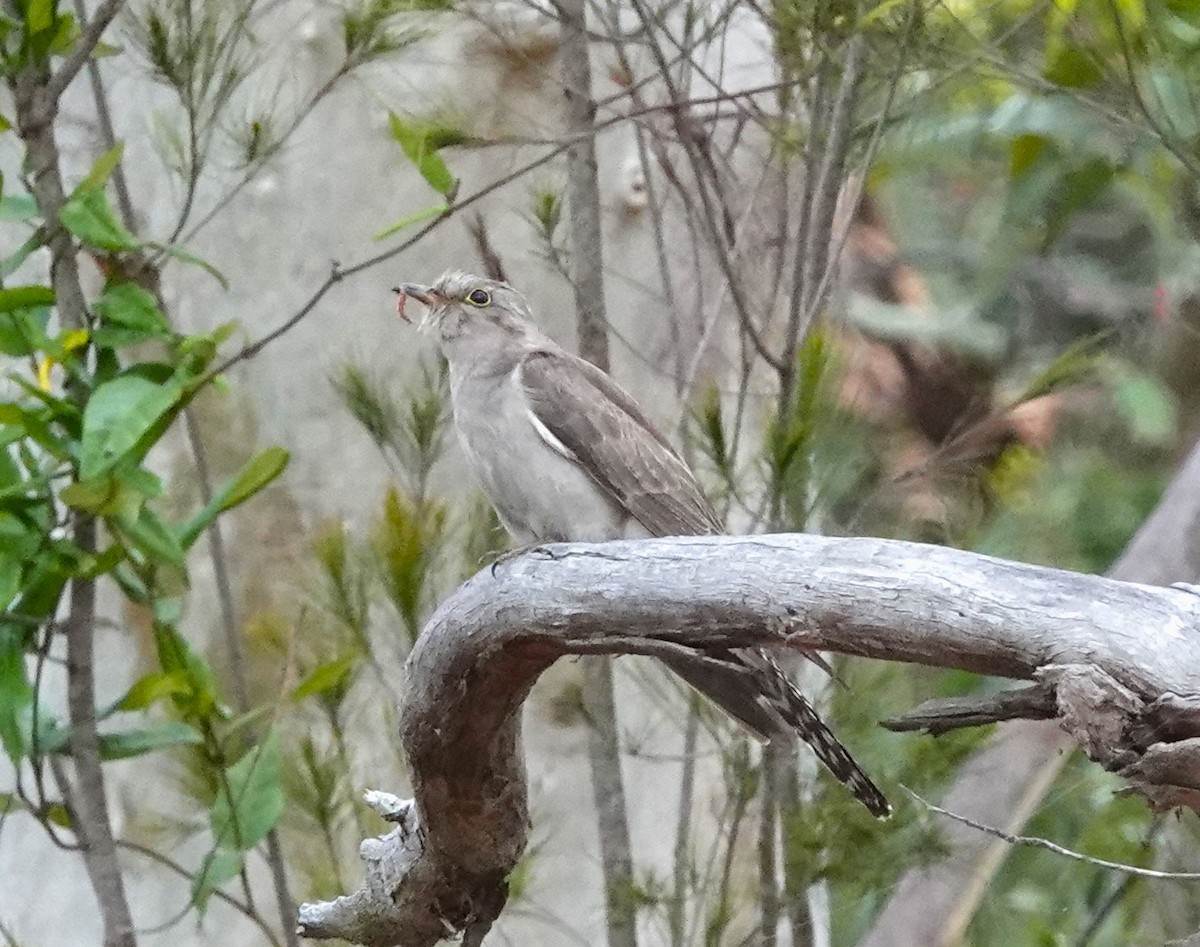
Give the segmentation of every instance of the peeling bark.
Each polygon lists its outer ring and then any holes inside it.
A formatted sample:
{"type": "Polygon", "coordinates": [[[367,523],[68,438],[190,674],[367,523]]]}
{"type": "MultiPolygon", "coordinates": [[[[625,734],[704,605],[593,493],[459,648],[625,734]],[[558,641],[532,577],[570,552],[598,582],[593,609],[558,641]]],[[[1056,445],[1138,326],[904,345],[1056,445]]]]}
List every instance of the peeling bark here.
{"type": "MultiPolygon", "coordinates": [[[[950,843],[955,856],[931,868],[913,869],[902,879],[859,947],[921,947],[933,943],[954,942],[975,906],[970,900],[979,895],[978,871],[969,870],[972,863],[991,864],[993,872],[1002,860],[993,855],[997,841],[961,826],[950,828],[950,843]]],[[[1028,792],[1013,793],[1013,780],[1029,786],[1029,792],[1046,792],[1061,765],[1070,740],[1060,730],[1051,736],[1032,732],[1020,738],[1010,737],[998,746],[984,748],[963,766],[943,800],[950,809],[985,824],[1006,826],[1017,832],[1024,820],[1014,822],[1014,798],[1027,799],[1028,792]],[[991,778],[996,770],[1008,774],[1003,782],[991,778]],[[983,791],[958,792],[979,786],[983,791]]],[[[1200,448],[1193,448],[1156,507],[1108,573],[1110,578],[1156,585],[1193,581],[1200,577],[1200,561],[1197,526],[1200,521],[1200,448]]],[[[1178,713],[1195,715],[1199,701],[1171,695],[1163,700],[1179,707],[1178,713]]],[[[1166,719],[1172,711],[1164,706],[1156,712],[1166,719]]]]}
{"type": "Polygon", "coordinates": [[[826,650],[1036,681],[1052,691],[1060,723],[1095,760],[1124,776],[1155,805],[1194,805],[1200,773],[1200,596],[1185,588],[1156,588],[999,560],[956,550],[894,541],[778,535],[544,546],[469,580],[436,611],[411,654],[400,732],[413,774],[415,802],[402,810],[392,834],[363,843],[367,880],[359,891],[335,901],[301,907],[301,934],[318,938],[341,937],[368,945],[427,946],[455,931],[476,944],[504,906],[506,878],[525,848],[529,825],[517,712],[538,674],[566,654],[642,654],[661,657],[752,645],[826,650]]]}

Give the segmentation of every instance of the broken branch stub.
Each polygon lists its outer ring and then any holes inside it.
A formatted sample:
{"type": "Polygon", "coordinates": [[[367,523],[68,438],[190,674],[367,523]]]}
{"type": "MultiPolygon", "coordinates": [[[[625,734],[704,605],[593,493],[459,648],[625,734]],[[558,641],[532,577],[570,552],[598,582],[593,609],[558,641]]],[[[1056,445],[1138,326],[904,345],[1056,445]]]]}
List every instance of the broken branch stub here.
{"type": "MultiPolygon", "coordinates": [[[[373,798],[398,824],[388,835],[362,843],[366,878],[360,890],[333,901],[301,906],[299,931],[310,938],[340,938],[377,947],[427,947],[455,932],[476,944],[505,906],[507,876],[525,849],[529,828],[524,768],[519,749],[519,709],[537,676],[559,657],[571,653],[674,655],[754,645],[824,650],[1037,681],[1036,700],[1025,700],[1031,717],[1052,713],[1093,759],[1124,776],[1156,805],[1198,805],[1200,785],[1200,597],[1185,588],[1157,588],[1021,564],[945,548],[895,541],[783,535],[746,537],[709,537],[545,546],[479,574],[459,588],[433,615],[409,658],[400,736],[410,764],[415,802],[409,807],[382,793],[373,798]]],[[[1009,716],[1021,716],[1021,700],[1003,708],[1009,716]]]]}

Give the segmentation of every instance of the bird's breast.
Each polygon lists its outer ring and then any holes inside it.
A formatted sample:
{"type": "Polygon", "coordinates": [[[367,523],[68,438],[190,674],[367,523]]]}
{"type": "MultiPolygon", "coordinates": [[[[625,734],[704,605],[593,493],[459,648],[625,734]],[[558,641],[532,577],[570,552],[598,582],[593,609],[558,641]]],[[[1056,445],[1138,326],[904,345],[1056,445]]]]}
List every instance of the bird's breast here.
{"type": "Polygon", "coordinates": [[[477,373],[456,377],[451,367],[451,397],[456,427],[464,453],[504,526],[519,542],[600,541],[627,537],[641,529],[605,490],[592,479],[561,443],[556,443],[539,430],[513,372],[494,376],[477,373]]]}

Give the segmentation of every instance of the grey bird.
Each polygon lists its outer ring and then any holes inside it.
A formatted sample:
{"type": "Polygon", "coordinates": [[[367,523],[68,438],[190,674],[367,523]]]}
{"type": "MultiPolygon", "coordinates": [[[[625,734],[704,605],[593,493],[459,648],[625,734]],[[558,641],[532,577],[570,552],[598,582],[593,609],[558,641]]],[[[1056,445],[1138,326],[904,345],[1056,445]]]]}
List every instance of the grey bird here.
{"type": "MultiPolygon", "coordinates": [[[[428,307],[421,326],[435,338],[449,365],[452,410],[461,445],[505,528],[521,544],[720,534],[724,529],[687,465],[644,415],[634,400],[603,371],[560,347],[537,328],[524,297],[506,283],[452,271],[431,286],[404,284],[396,289],[398,313],[406,320],[405,301],[413,298],[428,307]]],[[[797,735],[810,745],[825,766],[876,816],[887,817],[892,807],[772,657],[760,648],[743,648],[668,659],[665,664],[764,740],[795,741],[797,735]]]]}

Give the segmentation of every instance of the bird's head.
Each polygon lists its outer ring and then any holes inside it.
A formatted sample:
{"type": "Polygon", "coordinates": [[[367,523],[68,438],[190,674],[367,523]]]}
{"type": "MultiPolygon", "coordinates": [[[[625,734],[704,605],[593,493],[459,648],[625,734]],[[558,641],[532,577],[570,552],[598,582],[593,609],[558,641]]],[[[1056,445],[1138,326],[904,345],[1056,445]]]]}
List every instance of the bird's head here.
{"type": "Polygon", "coordinates": [[[420,329],[433,335],[445,352],[456,343],[502,344],[505,339],[522,339],[536,331],[525,298],[506,283],[460,272],[448,272],[432,285],[405,283],[395,288],[398,314],[406,321],[410,321],[405,306],[410,299],[426,305],[426,313],[419,325],[420,329]]]}

